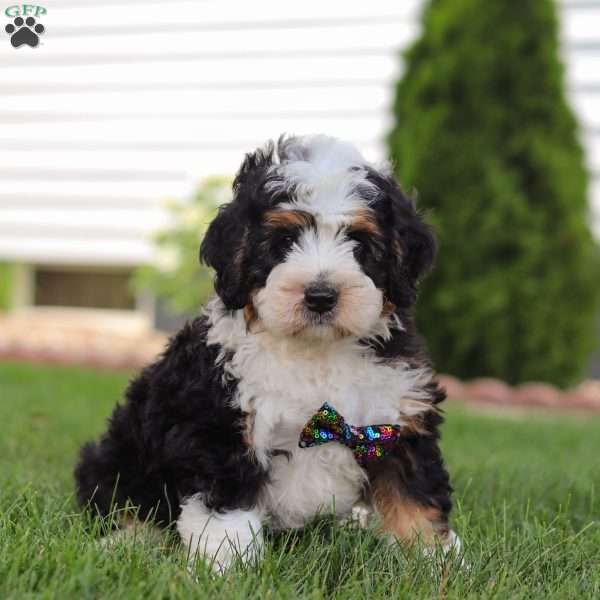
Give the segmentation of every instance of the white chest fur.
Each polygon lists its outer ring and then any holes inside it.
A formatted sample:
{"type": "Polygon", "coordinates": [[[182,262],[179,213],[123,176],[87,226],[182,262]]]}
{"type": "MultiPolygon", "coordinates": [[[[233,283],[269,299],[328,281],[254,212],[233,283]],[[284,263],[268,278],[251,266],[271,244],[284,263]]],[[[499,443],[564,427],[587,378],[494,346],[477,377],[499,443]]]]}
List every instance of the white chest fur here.
{"type": "Polygon", "coordinates": [[[243,411],[255,415],[251,436],[256,458],[270,471],[270,481],[262,497],[263,508],[276,526],[299,527],[321,511],[329,511],[334,506],[337,514],[346,516],[359,498],[365,482],[364,472],[356,462],[350,450],[337,443],[304,449],[298,447],[300,432],[305,424],[324,402],[330,403],[352,424],[402,423],[403,418],[422,411],[423,386],[432,376],[427,370],[409,370],[406,364],[382,365],[371,352],[358,345],[355,340],[345,339],[334,342],[310,342],[285,338],[276,338],[267,333],[248,333],[241,314],[233,316],[212,312],[213,324],[209,334],[209,343],[217,343],[232,353],[224,363],[226,373],[238,380],[236,401],[243,411]],[[286,450],[290,456],[272,456],[272,450],[286,450]]]}

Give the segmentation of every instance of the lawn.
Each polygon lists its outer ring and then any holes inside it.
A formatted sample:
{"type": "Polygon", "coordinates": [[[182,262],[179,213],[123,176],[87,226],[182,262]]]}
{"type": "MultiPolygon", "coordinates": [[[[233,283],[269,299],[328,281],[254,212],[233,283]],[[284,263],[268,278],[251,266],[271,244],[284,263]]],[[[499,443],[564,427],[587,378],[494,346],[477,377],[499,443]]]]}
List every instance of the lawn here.
{"type": "Polygon", "coordinates": [[[221,579],[200,566],[194,579],[187,573],[183,551],[167,536],[160,544],[128,543],[109,550],[98,545],[87,521],[80,515],[73,498],[72,469],[80,442],[98,434],[127,380],[127,375],[76,369],[0,364],[0,593],[1,599],[52,598],[162,599],[189,598],[243,599],[248,598],[376,598],[600,598],[600,418],[534,417],[505,418],[468,412],[457,406],[448,407],[443,445],[456,490],[453,524],[465,543],[465,566],[460,568],[456,561],[424,560],[418,552],[384,545],[372,532],[339,527],[325,519],[299,533],[270,535],[266,558],[260,565],[245,569],[239,566],[221,579]]]}

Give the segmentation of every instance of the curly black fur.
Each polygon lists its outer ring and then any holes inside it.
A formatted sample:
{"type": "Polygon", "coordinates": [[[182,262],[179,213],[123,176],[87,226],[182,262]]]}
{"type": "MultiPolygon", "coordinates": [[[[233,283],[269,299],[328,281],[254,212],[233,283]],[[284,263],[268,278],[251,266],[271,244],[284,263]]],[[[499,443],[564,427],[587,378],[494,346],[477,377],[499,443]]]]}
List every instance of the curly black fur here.
{"type": "Polygon", "coordinates": [[[110,420],[107,432],[98,443],[88,443],[82,448],[80,460],[75,471],[78,501],[83,505],[89,504],[99,515],[106,516],[114,508],[124,508],[128,502],[139,510],[139,516],[144,519],[150,517],[158,523],[168,526],[178,517],[182,499],[200,493],[206,505],[217,510],[250,507],[255,504],[258,492],[267,475],[250,455],[243,436],[243,414],[229,405],[237,382],[223,383],[223,369],[215,364],[219,348],[206,345],[206,319],[200,318],[187,325],[172,341],[162,358],[144,370],[130,385],[126,394],[127,404],[117,406],[110,420]]]}

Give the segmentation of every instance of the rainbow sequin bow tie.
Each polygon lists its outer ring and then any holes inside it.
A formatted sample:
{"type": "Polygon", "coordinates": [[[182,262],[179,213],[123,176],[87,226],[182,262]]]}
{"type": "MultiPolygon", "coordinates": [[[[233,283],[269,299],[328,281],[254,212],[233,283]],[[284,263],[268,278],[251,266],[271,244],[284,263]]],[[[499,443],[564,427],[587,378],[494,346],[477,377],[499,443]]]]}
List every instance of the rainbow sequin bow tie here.
{"type": "Polygon", "coordinates": [[[324,403],[316,414],[312,416],[301,432],[299,446],[305,448],[336,441],[343,444],[352,450],[357,461],[364,466],[368,461],[385,456],[401,436],[401,425],[374,425],[359,427],[348,424],[342,416],[328,403],[324,403]]]}

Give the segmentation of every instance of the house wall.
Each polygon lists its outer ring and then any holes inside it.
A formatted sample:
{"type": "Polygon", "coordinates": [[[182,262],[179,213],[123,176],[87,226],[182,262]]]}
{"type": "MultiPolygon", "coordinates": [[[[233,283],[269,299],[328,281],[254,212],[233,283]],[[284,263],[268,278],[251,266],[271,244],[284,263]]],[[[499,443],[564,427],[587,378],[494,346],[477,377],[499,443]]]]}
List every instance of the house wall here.
{"type": "MultiPolygon", "coordinates": [[[[171,2],[128,0],[51,0],[44,3],[49,13],[41,20],[47,29],[38,48],[12,48],[6,36],[0,43],[0,259],[34,263],[131,266],[152,260],[151,232],[165,225],[168,218],[162,206],[165,198],[186,196],[203,175],[233,172],[245,151],[282,132],[325,132],[351,139],[373,160],[384,158],[383,138],[390,125],[389,111],[393,83],[400,73],[398,54],[418,33],[419,0],[377,0],[368,3],[342,0],[287,2],[268,0],[259,3],[176,0],[171,2]]],[[[600,1],[568,1],[560,5],[570,95],[581,119],[593,178],[592,191],[594,228],[600,235],[600,1]]]]}

